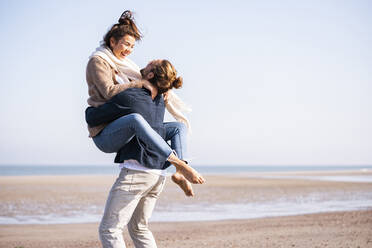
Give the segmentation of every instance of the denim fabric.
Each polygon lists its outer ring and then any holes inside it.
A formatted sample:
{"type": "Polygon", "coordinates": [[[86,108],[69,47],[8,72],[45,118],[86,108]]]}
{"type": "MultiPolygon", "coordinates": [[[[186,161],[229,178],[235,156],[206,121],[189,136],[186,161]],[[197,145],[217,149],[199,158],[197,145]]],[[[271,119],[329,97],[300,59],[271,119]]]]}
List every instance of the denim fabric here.
{"type": "Polygon", "coordinates": [[[188,132],[187,128],[185,124],[180,122],[166,122],[164,123],[165,133],[165,140],[171,142],[171,148],[176,152],[178,157],[181,159],[187,160],[187,132],[188,132]]]}
{"type": "Polygon", "coordinates": [[[165,157],[167,157],[171,154],[172,150],[169,146],[158,133],[154,131],[145,119],[139,114],[134,113],[119,118],[112,122],[103,129],[99,135],[92,137],[97,147],[102,151],[106,153],[113,153],[118,151],[130,142],[135,135],[142,141],[150,146],[154,148],[165,157]]]}
{"type": "Polygon", "coordinates": [[[164,169],[171,165],[167,160],[172,150],[164,140],[165,136],[165,131],[163,123],[165,108],[163,97],[159,95],[152,101],[149,91],[144,89],[130,88],[114,96],[111,100],[97,108],[88,108],[86,111],[86,119],[88,123],[99,125],[101,121],[107,122],[114,118],[121,117],[113,121],[101,131],[102,132],[93,138],[98,148],[105,152],[117,152],[115,159],[115,163],[121,163],[125,160],[134,159],[146,167],[154,169],[164,169]],[[125,117],[132,116],[129,118],[125,117]]]}

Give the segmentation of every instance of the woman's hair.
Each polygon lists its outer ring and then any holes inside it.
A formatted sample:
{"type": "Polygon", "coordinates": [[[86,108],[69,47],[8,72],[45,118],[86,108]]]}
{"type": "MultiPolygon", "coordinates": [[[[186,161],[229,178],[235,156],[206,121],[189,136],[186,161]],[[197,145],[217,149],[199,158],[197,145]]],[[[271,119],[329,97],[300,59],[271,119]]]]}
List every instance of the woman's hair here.
{"type": "Polygon", "coordinates": [[[142,36],[141,32],[139,30],[136,25],[131,11],[127,10],[123,12],[118,21],[118,23],[114,24],[111,28],[105,35],[103,40],[105,45],[110,48],[112,49],[110,43],[111,38],[114,38],[116,42],[122,38],[126,35],[129,35],[134,37],[136,41],[141,40],[142,36]]]}
{"type": "Polygon", "coordinates": [[[154,74],[154,77],[149,81],[151,82],[157,86],[158,90],[159,93],[163,93],[173,88],[178,88],[182,87],[183,82],[183,78],[181,77],[177,77],[177,72],[173,65],[167,60],[161,60],[163,61],[159,65],[153,66],[155,67],[151,70],[154,74]]]}

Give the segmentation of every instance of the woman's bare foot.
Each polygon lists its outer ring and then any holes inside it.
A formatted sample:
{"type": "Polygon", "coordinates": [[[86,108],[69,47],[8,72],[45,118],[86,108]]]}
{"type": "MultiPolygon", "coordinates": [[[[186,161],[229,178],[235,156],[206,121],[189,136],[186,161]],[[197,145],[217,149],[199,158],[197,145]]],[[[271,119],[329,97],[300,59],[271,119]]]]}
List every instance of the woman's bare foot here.
{"type": "Polygon", "coordinates": [[[205,181],[205,179],[195,170],[191,167],[186,164],[184,166],[177,168],[182,175],[190,182],[196,184],[203,184],[205,181]]]}
{"type": "Polygon", "coordinates": [[[192,184],[188,181],[186,179],[181,173],[177,172],[174,174],[173,174],[171,178],[174,183],[175,183],[185,192],[186,196],[194,196],[194,193],[192,188],[192,184]]]}
{"type": "Polygon", "coordinates": [[[170,162],[176,167],[177,172],[181,173],[188,181],[194,184],[201,184],[205,182],[205,179],[195,170],[184,161],[179,159],[177,156],[172,153],[169,157],[168,160],[170,162]]]}

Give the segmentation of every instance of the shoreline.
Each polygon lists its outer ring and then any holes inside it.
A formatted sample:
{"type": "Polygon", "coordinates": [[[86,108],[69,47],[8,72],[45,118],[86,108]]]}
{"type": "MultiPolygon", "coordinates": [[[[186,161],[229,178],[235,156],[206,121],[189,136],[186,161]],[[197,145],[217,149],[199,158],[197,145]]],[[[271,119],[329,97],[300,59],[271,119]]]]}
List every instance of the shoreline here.
{"type": "MultiPolygon", "coordinates": [[[[359,174],[368,173],[372,173],[372,166],[355,166],[358,168],[353,168],[353,166],[332,166],[323,166],[296,166],[292,168],[289,166],[212,166],[194,166],[194,168],[204,175],[218,176],[225,175],[240,175],[283,174],[293,174],[302,173],[306,174],[341,173],[354,173],[359,174]]],[[[116,164],[108,166],[75,166],[54,166],[14,166],[0,165],[0,177],[37,176],[103,176],[118,175],[120,171],[119,167],[116,164]],[[5,170],[1,171],[2,167],[5,170]]],[[[173,169],[167,170],[167,174],[170,175],[174,173],[173,169]]]]}
{"type": "MultiPolygon", "coordinates": [[[[247,219],[280,216],[288,216],[338,211],[352,211],[365,210],[372,207],[372,181],[364,182],[337,181],[316,179],[312,177],[357,177],[361,175],[372,180],[372,172],[348,171],[334,173],[324,172],[273,173],[214,175],[206,175],[207,183],[203,185],[194,185],[195,197],[191,198],[185,197],[183,193],[171,180],[167,180],[164,190],[160,196],[153,215],[153,221],[202,221],[226,219],[247,219]]],[[[0,224],[15,224],[19,225],[34,224],[93,223],[100,220],[107,196],[112,184],[116,180],[116,175],[71,175],[46,176],[10,176],[0,177],[0,224]]]]}
{"type": "MultiPolygon", "coordinates": [[[[150,227],[156,238],[159,247],[177,247],[181,248],[202,247],[279,247],[309,247],[309,243],[313,247],[372,247],[372,210],[335,212],[264,218],[244,220],[234,220],[191,222],[151,222],[150,227]]],[[[98,239],[98,223],[86,223],[84,224],[15,225],[0,225],[0,247],[13,247],[22,246],[26,248],[41,247],[75,247],[79,248],[100,247],[98,239]]],[[[133,247],[126,230],[124,236],[128,247],[133,247]]]]}

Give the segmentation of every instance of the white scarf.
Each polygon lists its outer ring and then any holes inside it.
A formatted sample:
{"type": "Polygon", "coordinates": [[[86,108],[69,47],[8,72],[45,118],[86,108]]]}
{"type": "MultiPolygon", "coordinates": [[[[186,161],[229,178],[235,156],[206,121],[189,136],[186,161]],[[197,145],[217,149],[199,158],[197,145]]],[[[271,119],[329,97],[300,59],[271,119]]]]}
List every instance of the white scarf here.
{"type": "Polygon", "coordinates": [[[123,80],[124,83],[130,83],[130,80],[138,80],[142,78],[141,76],[140,69],[135,63],[128,58],[126,57],[122,60],[117,58],[110,49],[103,45],[99,47],[98,47],[95,52],[91,55],[91,57],[95,56],[99,56],[100,57],[110,64],[111,67],[117,72],[119,77],[123,80]]]}
{"type": "MultiPolygon", "coordinates": [[[[113,53],[107,46],[103,45],[96,49],[90,57],[96,56],[100,57],[110,64],[111,67],[117,72],[119,77],[123,80],[124,83],[128,83],[132,80],[138,80],[142,78],[141,76],[140,69],[133,61],[126,57],[122,60],[118,59],[113,53]]],[[[190,132],[191,130],[190,123],[186,116],[181,112],[190,112],[191,108],[186,105],[171,89],[168,94],[168,99],[166,104],[166,108],[171,115],[178,121],[184,123],[188,128],[190,132]]]]}

